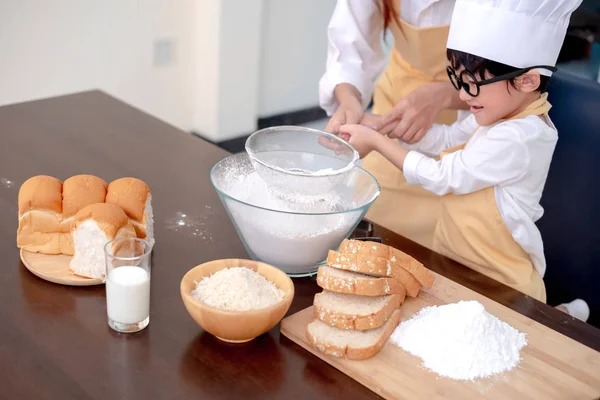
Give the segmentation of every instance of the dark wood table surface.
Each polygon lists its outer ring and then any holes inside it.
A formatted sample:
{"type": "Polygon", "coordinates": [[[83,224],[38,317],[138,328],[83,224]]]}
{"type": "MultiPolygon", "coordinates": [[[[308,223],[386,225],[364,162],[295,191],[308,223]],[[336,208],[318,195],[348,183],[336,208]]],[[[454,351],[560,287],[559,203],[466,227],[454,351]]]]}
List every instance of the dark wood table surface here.
{"type": "MultiPolygon", "coordinates": [[[[247,258],[247,253],[210,183],[209,174],[211,167],[228,153],[202,140],[182,132],[101,92],[94,91],[0,108],[0,257],[2,265],[0,281],[0,399],[168,399],[207,398],[224,399],[301,398],[306,399],[339,398],[356,399],[377,397],[374,393],[280,335],[278,327],[247,345],[224,344],[201,330],[187,314],[179,294],[180,280],[188,269],[207,261],[224,258],[247,258]],[[69,287],[49,283],[28,272],[21,263],[16,245],[17,213],[17,196],[20,184],[33,175],[44,174],[64,179],[80,173],[96,174],[108,181],[125,176],[136,176],[146,181],[152,189],[157,241],[153,254],[151,294],[151,323],[145,331],[130,335],[114,333],[107,325],[104,287],[69,287]],[[175,223],[182,213],[190,222],[182,228],[175,223]]],[[[375,227],[375,235],[413,255],[432,269],[584,344],[600,351],[600,331],[379,227],[375,227]]],[[[296,295],[289,314],[311,305],[313,296],[318,290],[314,279],[295,279],[296,295]]]]}

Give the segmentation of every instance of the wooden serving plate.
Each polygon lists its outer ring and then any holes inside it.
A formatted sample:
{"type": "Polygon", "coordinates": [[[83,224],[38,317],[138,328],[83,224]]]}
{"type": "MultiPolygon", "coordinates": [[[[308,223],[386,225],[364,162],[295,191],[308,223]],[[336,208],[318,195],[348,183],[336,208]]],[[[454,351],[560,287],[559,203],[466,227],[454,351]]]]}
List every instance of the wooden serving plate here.
{"type": "Polygon", "coordinates": [[[49,255],[25,251],[21,249],[20,254],[21,261],[30,272],[42,279],[59,284],[73,286],[90,286],[104,284],[101,279],[88,278],[76,275],[70,270],[69,265],[72,257],[64,255],[49,255]]]}

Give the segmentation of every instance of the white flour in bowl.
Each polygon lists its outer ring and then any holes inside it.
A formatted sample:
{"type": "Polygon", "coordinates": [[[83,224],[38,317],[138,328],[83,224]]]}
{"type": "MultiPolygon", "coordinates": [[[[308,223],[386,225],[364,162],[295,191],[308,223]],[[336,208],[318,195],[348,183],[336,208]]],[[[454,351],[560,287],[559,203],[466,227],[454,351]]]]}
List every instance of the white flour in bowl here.
{"type": "Polygon", "coordinates": [[[482,304],[476,301],[462,301],[451,304],[424,308],[411,319],[400,324],[391,336],[390,341],[410,353],[421,358],[425,367],[442,376],[460,380],[470,380],[487,377],[510,370],[519,364],[520,358],[520,351],[527,343],[525,335],[487,312],[482,304]]]}
{"type": "Polygon", "coordinates": [[[332,192],[309,195],[298,193],[291,189],[287,190],[283,188],[274,188],[268,185],[260,176],[257,172],[246,173],[232,172],[231,176],[227,180],[226,191],[230,196],[253,205],[279,211],[303,213],[324,213],[338,211],[342,211],[342,200],[339,194],[332,192]]]}
{"type": "Polygon", "coordinates": [[[210,306],[226,310],[239,311],[244,311],[262,309],[276,304],[283,299],[285,293],[272,282],[260,274],[249,268],[243,267],[233,267],[220,270],[196,283],[196,287],[191,294],[197,300],[210,306]]]}
{"type": "Polygon", "coordinates": [[[335,191],[314,195],[299,194],[292,191],[273,191],[255,171],[242,171],[238,168],[233,168],[225,180],[224,192],[238,200],[260,207],[268,208],[269,210],[251,208],[246,205],[230,199],[224,199],[229,212],[251,253],[262,261],[276,266],[292,274],[307,273],[307,267],[314,267],[325,259],[329,249],[336,248],[359,220],[362,210],[330,215],[326,213],[352,208],[352,204],[343,204],[342,196],[335,191]],[[290,213],[323,213],[321,214],[292,214],[290,213]]]}

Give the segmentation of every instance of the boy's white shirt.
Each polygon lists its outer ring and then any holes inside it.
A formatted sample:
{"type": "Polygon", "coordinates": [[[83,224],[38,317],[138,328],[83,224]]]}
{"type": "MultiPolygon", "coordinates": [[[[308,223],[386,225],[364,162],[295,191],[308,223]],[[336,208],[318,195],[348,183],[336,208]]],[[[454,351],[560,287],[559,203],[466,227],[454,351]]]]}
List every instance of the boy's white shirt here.
{"type": "Polygon", "coordinates": [[[534,267],[543,278],[546,266],[541,235],[535,223],[543,214],[543,209],[539,203],[546,180],[552,157],[558,137],[556,129],[548,117],[529,116],[521,119],[501,121],[491,126],[477,128],[477,124],[473,115],[468,117],[449,126],[443,125],[434,125],[419,143],[411,146],[402,145],[410,149],[403,166],[405,178],[409,184],[418,184],[427,190],[439,195],[451,193],[459,195],[470,193],[493,186],[497,205],[501,216],[516,242],[530,255],[534,267]],[[438,161],[434,159],[442,150],[468,142],[464,149],[447,155],[438,161]],[[477,132],[469,139],[476,128],[477,132]]]}

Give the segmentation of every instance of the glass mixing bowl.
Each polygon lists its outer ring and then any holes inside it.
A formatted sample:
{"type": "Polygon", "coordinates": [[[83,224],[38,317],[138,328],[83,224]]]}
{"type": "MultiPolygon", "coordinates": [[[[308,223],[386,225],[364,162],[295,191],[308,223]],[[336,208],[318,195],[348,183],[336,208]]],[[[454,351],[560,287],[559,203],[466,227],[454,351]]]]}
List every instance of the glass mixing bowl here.
{"type": "Polygon", "coordinates": [[[371,174],[359,167],[355,166],[338,177],[336,184],[318,197],[314,194],[307,196],[293,192],[287,192],[290,196],[274,196],[268,190],[268,186],[258,173],[248,154],[240,153],[221,160],[211,169],[211,181],[231,219],[251,258],[278,267],[292,277],[311,276],[326,259],[329,249],[337,249],[342,241],[350,235],[380,193],[379,184],[371,174]]]}

